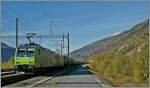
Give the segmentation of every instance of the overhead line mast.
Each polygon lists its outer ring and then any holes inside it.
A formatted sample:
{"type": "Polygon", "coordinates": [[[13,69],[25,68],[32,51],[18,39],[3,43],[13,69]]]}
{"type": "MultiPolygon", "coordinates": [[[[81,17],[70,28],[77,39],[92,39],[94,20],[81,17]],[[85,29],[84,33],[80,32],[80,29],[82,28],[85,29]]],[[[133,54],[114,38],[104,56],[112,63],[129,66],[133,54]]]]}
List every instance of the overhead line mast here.
{"type": "Polygon", "coordinates": [[[16,18],[16,50],[18,46],[18,18],[16,18]]]}

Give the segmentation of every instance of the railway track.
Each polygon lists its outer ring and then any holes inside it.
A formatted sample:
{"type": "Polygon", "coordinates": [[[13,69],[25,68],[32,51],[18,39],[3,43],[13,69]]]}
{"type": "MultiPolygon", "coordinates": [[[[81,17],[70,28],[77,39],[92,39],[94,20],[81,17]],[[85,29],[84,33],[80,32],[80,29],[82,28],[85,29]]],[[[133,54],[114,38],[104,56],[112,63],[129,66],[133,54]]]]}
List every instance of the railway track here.
{"type": "Polygon", "coordinates": [[[2,87],[16,82],[27,79],[33,77],[37,76],[37,75],[30,73],[27,74],[23,73],[21,74],[17,74],[5,75],[1,77],[1,85],[2,87]]]}
{"type": "Polygon", "coordinates": [[[6,69],[1,69],[1,77],[3,77],[7,75],[17,74],[16,73],[16,72],[14,68],[8,68],[6,69]]]}
{"type": "Polygon", "coordinates": [[[15,68],[8,68],[4,69],[1,69],[1,72],[13,71],[15,71],[15,68]]]}
{"type": "Polygon", "coordinates": [[[9,75],[13,74],[16,74],[16,72],[14,71],[8,71],[4,72],[1,72],[1,76],[9,75]]]}
{"type": "Polygon", "coordinates": [[[41,84],[42,84],[47,81],[51,80],[56,77],[58,77],[62,75],[69,74],[69,71],[73,70],[74,69],[78,67],[72,67],[72,69],[70,70],[70,67],[69,69],[65,69],[61,71],[53,72],[46,75],[39,75],[35,77],[25,80],[19,81],[16,83],[14,83],[3,87],[30,87],[28,88],[39,86],[41,84]]]}

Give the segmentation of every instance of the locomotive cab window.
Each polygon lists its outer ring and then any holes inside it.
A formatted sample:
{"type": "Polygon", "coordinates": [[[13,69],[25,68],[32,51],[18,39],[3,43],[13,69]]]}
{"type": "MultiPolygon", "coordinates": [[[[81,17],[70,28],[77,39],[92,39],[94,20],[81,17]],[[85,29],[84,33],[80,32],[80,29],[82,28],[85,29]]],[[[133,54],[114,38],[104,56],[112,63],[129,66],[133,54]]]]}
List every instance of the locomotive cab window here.
{"type": "Polygon", "coordinates": [[[27,56],[30,57],[34,56],[34,49],[28,49],[27,52],[27,56]]]}
{"type": "Polygon", "coordinates": [[[22,57],[26,55],[26,49],[18,49],[17,52],[16,56],[18,57],[22,57]]]}

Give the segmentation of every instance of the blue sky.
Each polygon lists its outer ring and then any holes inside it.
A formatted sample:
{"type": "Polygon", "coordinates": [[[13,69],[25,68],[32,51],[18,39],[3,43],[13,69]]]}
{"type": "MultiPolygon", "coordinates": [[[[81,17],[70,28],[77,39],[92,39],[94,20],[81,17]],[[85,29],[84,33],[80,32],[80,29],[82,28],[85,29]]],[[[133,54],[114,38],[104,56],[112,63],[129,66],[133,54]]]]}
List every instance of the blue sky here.
{"type": "MultiPolygon", "coordinates": [[[[34,32],[38,34],[50,34],[48,33],[57,34],[66,34],[68,31],[70,34],[70,43],[71,51],[83,47],[83,46],[101,39],[114,35],[115,33],[122,32],[129,29],[136,24],[147,19],[148,19],[148,1],[119,1],[111,1],[103,2],[105,1],[93,2],[49,2],[36,2],[32,1],[16,2],[10,2],[6,1],[2,3],[2,34],[5,35],[15,35],[15,17],[18,17],[20,22],[19,25],[19,33],[20,35],[24,35],[28,33],[29,32],[34,32]],[[50,20],[52,20],[53,22],[50,27],[50,20]],[[49,14],[52,10],[53,15],[49,14]],[[52,28],[52,30],[51,31],[48,29],[52,28]],[[51,10],[48,9],[50,8],[51,10]]],[[[46,39],[43,39],[42,43],[40,43],[44,46],[52,49],[54,46],[49,43],[53,42],[46,39]]],[[[20,43],[24,43],[21,40],[20,43]]]]}

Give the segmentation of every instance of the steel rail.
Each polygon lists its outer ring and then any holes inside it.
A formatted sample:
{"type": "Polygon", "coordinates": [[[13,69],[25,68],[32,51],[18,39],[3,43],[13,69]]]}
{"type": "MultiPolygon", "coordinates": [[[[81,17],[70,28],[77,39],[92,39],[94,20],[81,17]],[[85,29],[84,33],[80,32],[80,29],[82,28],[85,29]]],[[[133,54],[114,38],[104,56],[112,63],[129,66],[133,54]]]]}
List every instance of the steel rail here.
{"type": "Polygon", "coordinates": [[[17,74],[4,77],[1,78],[1,87],[3,87],[10,84],[23,80],[37,76],[37,75],[30,73],[26,74],[17,74]]]}

